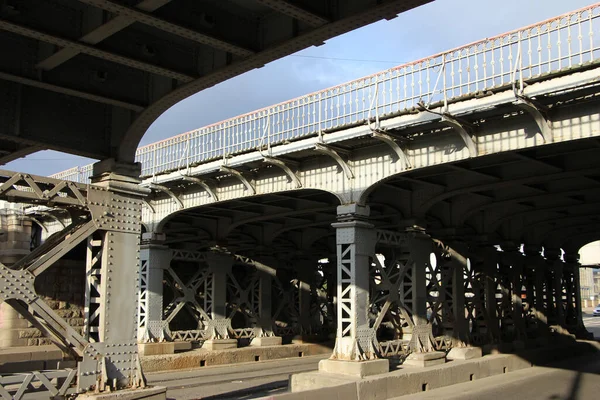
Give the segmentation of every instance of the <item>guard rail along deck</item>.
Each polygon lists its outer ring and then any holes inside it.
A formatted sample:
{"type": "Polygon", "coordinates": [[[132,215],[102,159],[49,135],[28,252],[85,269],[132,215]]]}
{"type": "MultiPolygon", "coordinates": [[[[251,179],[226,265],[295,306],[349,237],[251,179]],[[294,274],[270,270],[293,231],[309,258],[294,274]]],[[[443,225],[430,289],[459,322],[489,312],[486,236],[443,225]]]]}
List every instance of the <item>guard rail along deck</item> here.
{"type": "MultiPolygon", "coordinates": [[[[494,37],[486,39],[330,88],[220,122],[141,147],[137,151],[136,160],[142,163],[142,177],[147,178],[171,171],[184,169],[221,158],[225,161],[232,155],[257,150],[269,155],[271,147],[299,139],[319,135],[353,125],[369,124],[373,130],[377,130],[380,119],[439,106],[446,106],[452,102],[512,87],[518,96],[527,83],[552,75],[569,72],[596,63],[600,55],[600,2],[576,11],[494,37]]],[[[51,176],[60,179],[88,183],[93,167],[89,166],[76,167],[51,176]]]]}

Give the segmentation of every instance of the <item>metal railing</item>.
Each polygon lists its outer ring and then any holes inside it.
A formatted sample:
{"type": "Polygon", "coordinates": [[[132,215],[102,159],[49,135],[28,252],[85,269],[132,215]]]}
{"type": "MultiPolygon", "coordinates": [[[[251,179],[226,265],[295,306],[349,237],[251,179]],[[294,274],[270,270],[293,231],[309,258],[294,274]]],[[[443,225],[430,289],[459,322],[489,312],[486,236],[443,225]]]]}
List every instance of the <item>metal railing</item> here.
{"type": "MultiPolygon", "coordinates": [[[[315,135],[352,124],[369,124],[376,130],[380,119],[421,107],[428,107],[434,104],[445,106],[451,101],[511,86],[516,91],[522,90],[526,81],[596,62],[600,55],[600,2],[590,6],[523,28],[473,43],[330,88],[262,109],[141,147],[137,150],[136,159],[142,163],[142,176],[147,177],[222,158],[225,163],[229,156],[257,149],[268,154],[272,146],[315,135]]],[[[78,180],[87,177],[88,169],[59,173],[66,179],[77,176],[78,180]]]]}

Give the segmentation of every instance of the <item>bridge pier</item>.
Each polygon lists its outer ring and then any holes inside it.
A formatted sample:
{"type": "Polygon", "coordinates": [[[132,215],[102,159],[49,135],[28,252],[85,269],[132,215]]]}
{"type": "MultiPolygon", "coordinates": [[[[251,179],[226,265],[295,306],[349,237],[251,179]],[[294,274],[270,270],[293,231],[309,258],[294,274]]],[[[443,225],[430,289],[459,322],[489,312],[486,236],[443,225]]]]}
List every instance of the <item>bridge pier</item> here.
{"type": "Polygon", "coordinates": [[[168,329],[167,322],[163,320],[163,287],[164,271],[171,264],[172,256],[172,250],[166,246],[158,244],[145,244],[140,247],[139,299],[138,324],[138,342],[143,343],[154,341],[163,341],[166,339],[165,334],[168,329]]]}
{"type": "Polygon", "coordinates": [[[227,314],[227,307],[228,279],[232,272],[233,259],[229,255],[210,252],[206,254],[206,259],[210,276],[210,281],[209,292],[205,294],[205,311],[210,313],[210,320],[206,322],[206,329],[209,335],[208,339],[204,342],[203,347],[209,350],[218,350],[238,347],[237,339],[230,338],[229,332],[231,328],[231,320],[227,314]]]}
{"type": "Polygon", "coordinates": [[[332,359],[350,361],[368,360],[376,358],[372,343],[374,333],[370,327],[367,316],[369,305],[369,283],[370,257],[374,254],[376,241],[374,226],[367,222],[369,214],[369,207],[352,204],[345,206],[339,206],[337,211],[338,217],[338,222],[332,225],[336,231],[338,289],[337,290],[337,329],[336,342],[332,359]]]}

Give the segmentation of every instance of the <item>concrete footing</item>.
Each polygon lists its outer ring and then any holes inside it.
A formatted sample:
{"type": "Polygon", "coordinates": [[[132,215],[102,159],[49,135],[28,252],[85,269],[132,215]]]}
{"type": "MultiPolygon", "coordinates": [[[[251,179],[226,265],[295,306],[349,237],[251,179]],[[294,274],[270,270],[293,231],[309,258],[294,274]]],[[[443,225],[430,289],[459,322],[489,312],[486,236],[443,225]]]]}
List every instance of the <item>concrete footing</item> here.
{"type": "Polygon", "coordinates": [[[221,350],[228,349],[237,348],[238,343],[237,339],[212,339],[204,342],[202,347],[208,350],[221,350]]]}
{"type": "Polygon", "coordinates": [[[446,353],[439,351],[431,351],[433,352],[412,353],[406,358],[403,364],[405,366],[424,367],[428,367],[436,365],[444,364],[446,361],[446,353]]]}
{"type": "Polygon", "coordinates": [[[240,348],[210,351],[203,347],[186,352],[175,354],[171,354],[147,356],[141,357],[141,361],[144,372],[154,372],[170,370],[187,369],[209,366],[225,365],[246,362],[251,362],[290,358],[303,357],[321,354],[332,354],[333,343],[327,345],[321,344],[306,344],[300,345],[292,344],[276,346],[251,346],[240,348]]]}
{"type": "Polygon", "coordinates": [[[319,361],[319,371],[330,373],[353,376],[362,378],[367,376],[383,374],[389,372],[389,360],[385,359],[381,359],[365,361],[354,361],[334,360],[328,359],[319,361]]]}
{"type": "Polygon", "coordinates": [[[256,346],[260,347],[265,346],[277,346],[282,345],[282,338],[277,336],[273,336],[269,337],[257,337],[252,339],[250,343],[250,346],[256,346]]]}
{"type": "Polygon", "coordinates": [[[166,400],[166,387],[148,387],[150,388],[136,389],[130,389],[120,390],[108,393],[88,394],[82,394],[77,396],[78,399],[93,400],[162,400],[166,400]]]}
{"type": "Polygon", "coordinates": [[[446,356],[448,360],[467,360],[477,358],[481,358],[483,354],[482,353],[482,349],[478,347],[466,347],[460,348],[452,348],[446,356]]]}

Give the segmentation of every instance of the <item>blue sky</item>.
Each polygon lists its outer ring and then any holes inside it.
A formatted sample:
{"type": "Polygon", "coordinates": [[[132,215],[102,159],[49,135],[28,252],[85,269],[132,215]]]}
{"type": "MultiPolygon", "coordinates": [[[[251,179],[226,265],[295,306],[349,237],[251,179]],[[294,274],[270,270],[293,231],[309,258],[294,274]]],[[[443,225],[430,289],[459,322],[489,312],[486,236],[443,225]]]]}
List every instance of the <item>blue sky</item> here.
{"type": "MultiPolygon", "coordinates": [[[[390,21],[382,21],[330,40],[324,45],[307,49],[296,54],[271,63],[260,69],[254,70],[192,96],[176,105],[163,114],[149,129],[140,144],[146,144],[315,91],[472,42],[508,31],[568,12],[595,3],[589,0],[437,0],[431,3],[405,13],[390,21]]],[[[42,151],[7,164],[6,169],[43,175],[51,174],[76,166],[89,165],[93,160],[51,151],[42,151]]]]}

